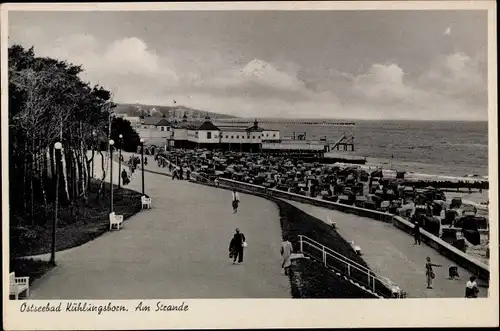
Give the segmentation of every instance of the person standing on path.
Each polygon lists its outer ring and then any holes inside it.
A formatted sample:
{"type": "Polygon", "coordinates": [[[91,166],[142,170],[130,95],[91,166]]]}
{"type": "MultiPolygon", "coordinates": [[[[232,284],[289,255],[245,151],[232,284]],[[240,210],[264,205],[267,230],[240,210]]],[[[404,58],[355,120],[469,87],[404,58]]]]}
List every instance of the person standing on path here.
{"type": "Polygon", "coordinates": [[[280,252],[283,259],[282,266],[285,275],[289,275],[289,271],[291,266],[291,255],[293,252],[293,248],[291,243],[285,235],[283,239],[280,252]]]}
{"type": "Polygon", "coordinates": [[[467,298],[477,298],[478,296],[479,291],[475,276],[471,276],[469,281],[466,283],[465,296],[467,298]]]}
{"type": "Polygon", "coordinates": [[[246,239],[243,233],[240,232],[239,228],[236,228],[235,233],[230,243],[229,248],[230,256],[233,257],[233,265],[234,263],[235,265],[238,258],[238,263],[242,263],[243,261],[243,253],[244,247],[246,244],[246,239]]]}
{"type": "Polygon", "coordinates": [[[236,214],[237,212],[240,200],[239,201],[239,196],[238,192],[234,189],[233,188],[232,196],[232,200],[233,214],[236,214]]]}
{"type": "Polygon", "coordinates": [[[125,169],[123,169],[121,175],[122,181],[122,185],[126,185],[129,184],[128,175],[125,169]]]}
{"type": "Polygon", "coordinates": [[[414,245],[420,245],[421,243],[421,242],[420,223],[418,219],[415,219],[414,224],[414,230],[413,228],[414,235],[414,245]]]}
{"type": "Polygon", "coordinates": [[[437,264],[433,264],[430,257],[427,257],[426,260],[427,261],[425,266],[426,270],[427,285],[427,289],[432,289],[432,282],[435,277],[434,270],[433,272],[433,267],[442,267],[442,266],[437,264]]]}

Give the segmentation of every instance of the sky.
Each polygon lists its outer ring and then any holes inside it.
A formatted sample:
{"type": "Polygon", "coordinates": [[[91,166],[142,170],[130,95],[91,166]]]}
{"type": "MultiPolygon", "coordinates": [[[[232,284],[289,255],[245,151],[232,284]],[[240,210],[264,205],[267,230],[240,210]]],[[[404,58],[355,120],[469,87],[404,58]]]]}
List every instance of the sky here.
{"type": "Polygon", "coordinates": [[[26,47],[34,46],[36,55],[53,57],[82,65],[85,71],[81,79],[103,86],[112,92],[115,102],[170,106],[175,99],[177,104],[204,110],[246,117],[448,120],[487,120],[487,11],[359,11],[318,10],[314,11],[250,11],[60,12],[9,12],[9,44],[20,44],[26,47]]]}

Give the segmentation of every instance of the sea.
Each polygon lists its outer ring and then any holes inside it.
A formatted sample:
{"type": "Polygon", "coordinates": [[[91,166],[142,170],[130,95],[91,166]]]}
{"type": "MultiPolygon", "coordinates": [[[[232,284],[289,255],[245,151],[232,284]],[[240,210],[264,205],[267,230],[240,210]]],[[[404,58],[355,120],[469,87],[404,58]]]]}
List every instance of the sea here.
{"type": "Polygon", "coordinates": [[[291,136],[306,133],[307,139],[319,139],[326,136],[329,141],[337,141],[345,132],[354,135],[355,141],[355,148],[354,155],[367,157],[367,165],[387,167],[402,171],[426,174],[463,177],[469,175],[488,176],[488,122],[410,121],[380,121],[356,120],[354,127],[294,124],[266,124],[265,128],[275,128],[281,130],[281,136],[291,136]]]}

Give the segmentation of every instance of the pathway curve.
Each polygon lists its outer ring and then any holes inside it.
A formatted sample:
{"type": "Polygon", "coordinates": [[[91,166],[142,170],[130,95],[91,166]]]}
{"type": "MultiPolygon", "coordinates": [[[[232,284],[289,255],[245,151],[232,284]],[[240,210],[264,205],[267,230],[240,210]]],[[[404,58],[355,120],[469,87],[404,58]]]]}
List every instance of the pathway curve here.
{"type": "MultiPolygon", "coordinates": [[[[448,279],[448,267],[455,263],[437,252],[432,248],[423,243],[419,246],[414,246],[412,236],[396,228],[391,224],[315,206],[288,200],[284,200],[309,214],[325,222],[327,216],[337,223],[337,230],[342,237],[349,242],[352,240],[363,249],[363,258],[373,271],[392,280],[408,293],[409,297],[419,298],[448,297],[463,297],[465,284],[471,274],[463,268],[458,268],[461,278],[453,281],[448,279]],[[434,263],[443,265],[443,268],[434,268],[436,276],[431,290],[426,289],[426,281],[424,273],[425,259],[428,255],[434,263]]],[[[146,170],[169,174],[168,167],[159,167],[152,157],[148,157],[148,163],[145,167],[146,170]]],[[[480,288],[480,296],[485,298],[487,289],[480,288]]],[[[124,153],[125,162],[132,153],[124,153]]],[[[140,171],[133,176],[140,177],[140,171]]]]}
{"type": "MultiPolygon", "coordinates": [[[[232,213],[230,192],[183,181],[173,180],[169,177],[145,172],[146,193],[152,198],[154,208],[141,212],[125,221],[123,230],[108,232],[96,239],[79,247],[56,253],[58,266],[40,278],[31,289],[30,299],[65,299],[212,298],[291,298],[289,279],[282,274],[280,253],[281,233],[278,208],[271,202],[251,195],[241,194],[241,206],[237,215],[232,213]],[[247,238],[249,246],[245,251],[245,259],[243,265],[233,265],[228,256],[228,245],[236,227],[240,228],[247,238]]],[[[127,188],[141,190],[141,176],[136,174],[127,188]]],[[[99,174],[100,169],[96,165],[94,173],[99,174]]],[[[118,171],[113,176],[117,182],[118,171]]]]}
{"type": "MultiPolygon", "coordinates": [[[[318,219],[325,221],[329,217],[336,224],[338,233],[349,242],[354,240],[355,244],[361,247],[365,261],[373,271],[390,279],[408,293],[408,297],[418,298],[451,297],[464,297],[465,285],[471,274],[463,268],[459,268],[460,279],[454,280],[448,280],[448,266],[457,264],[438,253],[432,248],[424,244],[417,246],[412,245],[414,241],[412,236],[396,228],[390,223],[385,223],[371,219],[298,202],[282,199],[318,219]],[[433,268],[436,275],[433,284],[433,289],[426,289],[425,266],[425,260],[428,255],[434,263],[443,265],[443,268],[433,268]]],[[[480,288],[480,296],[485,298],[487,289],[480,288]]]]}

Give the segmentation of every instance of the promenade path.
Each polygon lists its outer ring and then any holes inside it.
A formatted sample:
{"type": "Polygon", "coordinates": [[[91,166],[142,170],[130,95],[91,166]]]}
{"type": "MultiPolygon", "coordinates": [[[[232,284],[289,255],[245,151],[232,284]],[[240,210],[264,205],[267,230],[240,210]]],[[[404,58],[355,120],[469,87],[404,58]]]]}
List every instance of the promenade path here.
{"type": "MultiPolygon", "coordinates": [[[[280,252],[281,234],[278,208],[271,202],[251,195],[241,194],[241,206],[237,215],[232,213],[230,192],[183,181],[173,180],[169,177],[145,172],[146,193],[153,199],[152,209],[142,211],[125,221],[123,230],[108,232],[94,240],[81,246],[56,254],[57,266],[39,279],[30,290],[30,299],[133,299],[146,298],[150,299],[201,298],[291,298],[289,279],[282,273],[280,252]],[[243,265],[233,265],[228,256],[228,245],[236,227],[240,228],[247,238],[248,244],[243,265]]],[[[140,191],[141,187],[140,171],[136,171],[128,187],[140,191]]],[[[95,176],[100,175],[100,161],[98,155],[95,163],[95,176]]],[[[118,177],[118,166],[115,161],[114,182],[118,177]]]]}
{"type": "MultiPolygon", "coordinates": [[[[338,233],[348,242],[353,241],[361,247],[364,259],[372,271],[388,278],[397,284],[402,290],[407,292],[408,297],[419,298],[439,298],[464,297],[465,285],[471,274],[463,268],[459,268],[460,279],[454,280],[448,280],[448,267],[456,264],[440,254],[432,248],[423,243],[417,247],[413,245],[414,241],[412,236],[396,228],[391,224],[378,221],[371,219],[298,202],[282,199],[303,211],[325,222],[328,217],[336,223],[338,233]],[[434,271],[436,276],[433,282],[433,289],[426,289],[425,264],[428,255],[433,263],[443,265],[442,269],[435,266],[434,271]]],[[[487,289],[480,288],[480,297],[487,297],[487,289]]]]}
{"type": "MultiPolygon", "coordinates": [[[[448,280],[448,267],[455,263],[423,243],[419,246],[414,246],[412,236],[396,228],[391,224],[307,204],[283,199],[305,212],[321,220],[325,221],[328,217],[337,223],[337,230],[342,237],[349,242],[352,240],[363,249],[363,258],[373,271],[392,280],[408,293],[408,297],[423,298],[464,297],[465,284],[471,275],[467,270],[459,267],[460,278],[455,280],[448,280]],[[436,276],[433,282],[433,289],[426,289],[425,264],[427,256],[431,257],[433,263],[443,265],[442,268],[433,268],[436,276]]],[[[152,157],[148,157],[148,165],[144,166],[146,170],[168,173],[168,167],[163,168],[158,166],[152,157]]],[[[487,297],[487,289],[480,288],[480,297],[487,297]]],[[[125,161],[130,154],[126,153],[125,161]]]]}
{"type": "MultiPolygon", "coordinates": [[[[337,230],[342,237],[349,242],[352,240],[363,249],[363,258],[373,271],[392,280],[408,293],[408,297],[423,298],[464,297],[465,285],[471,274],[463,268],[459,268],[460,279],[448,280],[448,267],[455,263],[437,252],[432,248],[423,243],[419,246],[414,246],[412,236],[396,228],[391,224],[307,204],[283,199],[305,212],[321,220],[325,221],[328,216],[337,223],[337,230]],[[431,257],[433,263],[443,265],[442,268],[434,268],[436,276],[433,283],[433,289],[426,289],[425,266],[425,260],[427,256],[431,257]]],[[[152,156],[148,156],[148,163],[145,167],[146,170],[169,174],[168,167],[158,167],[152,156]]],[[[480,288],[480,297],[485,297],[488,289],[480,288]]],[[[125,162],[132,153],[124,153],[125,162]]],[[[139,170],[134,176],[140,176],[139,170]]]]}

